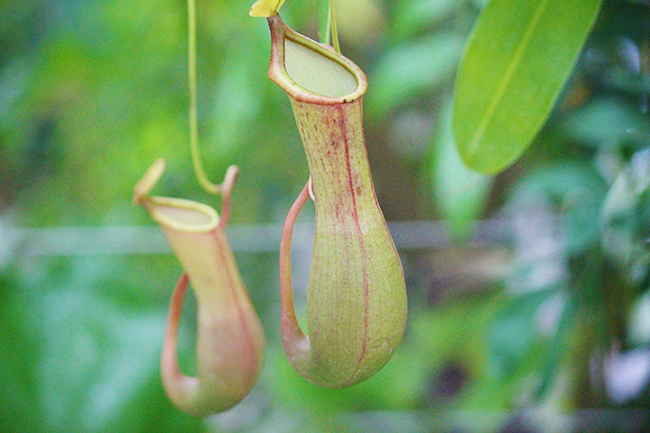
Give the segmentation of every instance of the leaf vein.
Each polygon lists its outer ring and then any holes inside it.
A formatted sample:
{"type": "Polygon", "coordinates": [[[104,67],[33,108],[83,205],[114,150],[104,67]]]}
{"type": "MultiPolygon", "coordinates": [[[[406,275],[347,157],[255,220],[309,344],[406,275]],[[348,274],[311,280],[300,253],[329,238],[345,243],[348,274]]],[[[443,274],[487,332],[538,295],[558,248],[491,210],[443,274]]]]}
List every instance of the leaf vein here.
{"type": "Polygon", "coordinates": [[[492,118],[502,100],[514,74],[521,62],[521,59],[525,50],[528,46],[531,39],[534,34],[541,17],[550,0],[543,0],[531,21],[520,43],[517,48],[507,69],[503,80],[490,104],[487,109],[473,137],[468,146],[468,155],[475,155],[479,145],[492,118]]]}

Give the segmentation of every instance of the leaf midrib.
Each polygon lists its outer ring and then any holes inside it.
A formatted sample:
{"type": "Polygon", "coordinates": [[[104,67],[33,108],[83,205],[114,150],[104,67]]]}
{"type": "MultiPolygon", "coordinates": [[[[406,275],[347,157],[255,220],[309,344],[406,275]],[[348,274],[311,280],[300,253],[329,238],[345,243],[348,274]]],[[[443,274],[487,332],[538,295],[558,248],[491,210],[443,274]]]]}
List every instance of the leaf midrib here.
{"type": "Polygon", "coordinates": [[[543,0],[535,14],[518,47],[506,72],[505,77],[501,84],[498,88],[496,94],[486,111],[475,134],[470,142],[468,146],[469,154],[474,155],[492,117],[501,102],[512,77],[517,69],[519,65],[524,52],[528,45],[536,29],[542,15],[550,0],[543,0]]]}

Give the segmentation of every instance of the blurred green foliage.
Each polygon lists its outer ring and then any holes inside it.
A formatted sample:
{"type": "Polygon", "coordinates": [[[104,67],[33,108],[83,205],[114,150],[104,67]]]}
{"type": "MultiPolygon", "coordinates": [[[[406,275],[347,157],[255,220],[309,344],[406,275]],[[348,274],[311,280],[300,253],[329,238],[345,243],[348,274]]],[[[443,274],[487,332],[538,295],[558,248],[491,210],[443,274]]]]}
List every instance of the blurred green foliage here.
{"type": "MultiPolygon", "coordinates": [[[[618,385],[622,366],[635,355],[639,367],[650,365],[648,242],[649,131],[650,7],[646,1],[608,0],[550,117],[528,151],[508,170],[489,178],[467,171],[453,152],[450,117],[454,78],[467,38],[485,0],[351,0],[338,7],[342,50],[368,73],[371,87],[365,102],[369,157],[380,202],[389,221],[442,219],[453,229],[453,241],[432,244],[430,250],[402,248],[410,299],[409,323],[405,340],[392,361],[370,381],[345,390],[323,390],[299,378],[285,361],[279,339],[279,297],[276,253],[236,251],[239,267],[264,324],[269,342],[263,375],[254,392],[240,406],[222,415],[199,421],[176,410],[165,398],[158,375],[159,355],[168,299],[181,268],[171,254],[35,255],[10,241],[7,230],[18,227],[53,227],[150,225],[147,214],[129,204],[133,186],[156,157],[166,158],[169,168],[158,189],[166,195],[209,201],[194,179],[189,154],[187,113],[186,6],[184,1],[0,0],[0,431],[248,431],[253,432],[448,431],[581,431],[581,418],[562,421],[581,409],[636,409],[609,423],[602,417],[602,431],[643,431],[637,422],[650,405],[647,375],[639,374],[631,384],[618,385]]],[[[198,1],[200,141],[209,176],[218,181],[229,164],[239,164],[242,173],[233,193],[232,226],[281,222],[309,173],[286,95],[266,79],[270,41],[265,21],[248,18],[249,1],[198,1]]],[[[282,17],[297,30],[317,39],[316,1],[287,0],[282,17]]],[[[184,308],[181,362],[185,371],[192,372],[195,307],[190,298],[184,308]]]]}

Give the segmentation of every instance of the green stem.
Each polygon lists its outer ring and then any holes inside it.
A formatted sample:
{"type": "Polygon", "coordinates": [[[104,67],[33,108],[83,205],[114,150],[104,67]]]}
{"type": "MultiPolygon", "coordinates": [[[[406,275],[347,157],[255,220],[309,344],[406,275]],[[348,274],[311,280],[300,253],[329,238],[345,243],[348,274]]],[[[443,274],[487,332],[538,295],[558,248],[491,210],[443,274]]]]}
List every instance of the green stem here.
{"type": "Polygon", "coordinates": [[[332,45],[334,49],[337,53],[341,53],[341,51],[339,43],[337,26],[336,19],[334,4],[334,0],[329,0],[330,20],[330,27],[332,38],[332,45]]]}
{"type": "Polygon", "coordinates": [[[196,11],[195,0],[188,0],[188,64],[189,86],[190,102],[189,113],[190,143],[192,158],[195,173],[198,181],[202,188],[208,192],[217,195],[220,191],[220,186],[210,182],[204,168],[201,157],[198,141],[198,129],[197,96],[196,35],[196,11]]]}
{"type": "Polygon", "coordinates": [[[331,23],[330,4],[330,0],[318,0],[317,4],[318,8],[319,34],[319,42],[327,45],[331,45],[331,23]]]}
{"type": "Polygon", "coordinates": [[[341,53],[338,36],[334,6],[334,0],[319,0],[318,3],[319,27],[319,41],[324,44],[333,46],[334,50],[338,53],[341,53]]]}

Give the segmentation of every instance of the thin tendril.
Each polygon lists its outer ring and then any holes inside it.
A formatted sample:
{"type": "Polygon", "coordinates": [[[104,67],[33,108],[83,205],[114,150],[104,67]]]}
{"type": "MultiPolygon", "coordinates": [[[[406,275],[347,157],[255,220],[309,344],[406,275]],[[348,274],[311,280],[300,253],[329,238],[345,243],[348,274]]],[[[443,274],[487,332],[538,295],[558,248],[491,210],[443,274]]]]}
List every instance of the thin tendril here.
{"type": "Polygon", "coordinates": [[[219,228],[225,228],[229,220],[231,207],[231,195],[233,187],[239,173],[239,169],[236,165],[231,165],[226,172],[223,182],[218,186],[222,194],[222,203],[221,218],[219,224],[219,228]]]}
{"type": "Polygon", "coordinates": [[[319,42],[327,45],[331,45],[331,25],[330,0],[317,0],[318,11],[319,33],[319,42]]]}
{"type": "Polygon", "coordinates": [[[332,39],[332,45],[334,49],[337,53],[341,53],[338,36],[337,26],[336,19],[334,4],[334,0],[329,0],[330,18],[330,27],[332,39]]]}
{"type": "Polygon", "coordinates": [[[311,177],[292,206],[285,220],[282,232],[280,247],[280,259],[279,259],[281,299],[281,327],[282,343],[289,358],[300,364],[306,361],[309,357],[309,337],[305,335],[300,326],[296,316],[293,293],[291,263],[291,247],[293,232],[298,215],[306,203],[309,199],[309,191],[311,187],[311,177]]]}
{"type": "Polygon", "coordinates": [[[195,0],[188,0],[188,64],[189,86],[190,102],[189,113],[190,143],[192,158],[195,174],[199,183],[203,189],[212,194],[218,194],[220,191],[220,186],[212,183],[208,178],[203,165],[198,142],[198,125],[197,102],[196,39],[196,13],[195,0]]]}

